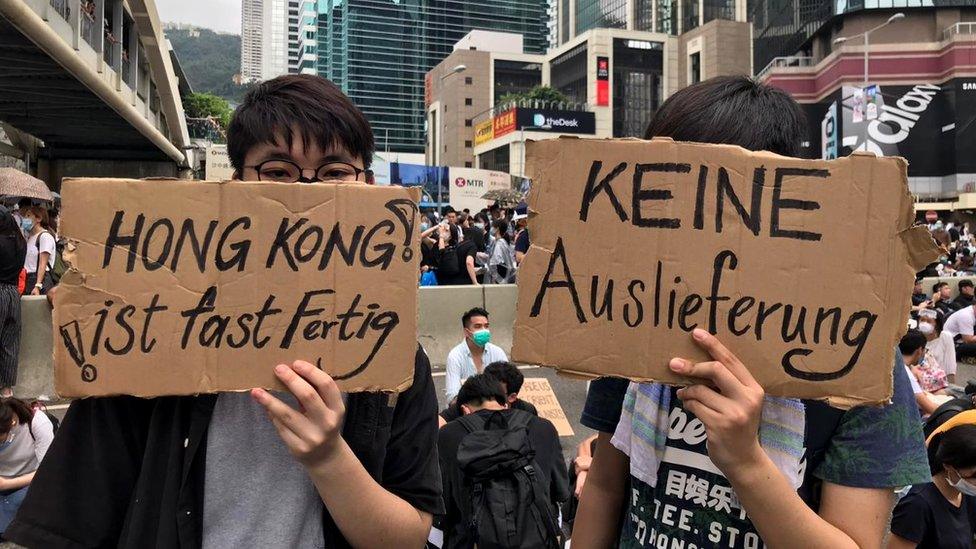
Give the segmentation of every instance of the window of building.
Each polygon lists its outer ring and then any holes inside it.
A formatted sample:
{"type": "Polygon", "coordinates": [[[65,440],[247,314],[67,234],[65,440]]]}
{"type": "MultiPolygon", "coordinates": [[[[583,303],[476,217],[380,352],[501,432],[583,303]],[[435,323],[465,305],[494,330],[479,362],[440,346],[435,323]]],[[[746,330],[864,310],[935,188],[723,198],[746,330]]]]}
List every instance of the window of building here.
{"type": "Polygon", "coordinates": [[[465,148],[472,148],[472,141],[470,140],[466,140],[464,143],[465,148]]]}
{"type": "Polygon", "coordinates": [[[689,76],[689,85],[701,82],[702,77],[701,72],[701,52],[695,52],[689,56],[688,72],[689,76]]]}
{"type": "Polygon", "coordinates": [[[471,106],[473,103],[472,98],[465,98],[465,106],[471,106]]]}
{"type": "Polygon", "coordinates": [[[659,42],[619,39],[613,41],[613,91],[613,137],[642,137],[654,113],[661,103],[663,94],[663,44],[659,42]]]}
{"type": "Polygon", "coordinates": [[[684,33],[700,26],[699,0],[679,0],[682,2],[683,22],[680,32],[684,33]]]}
{"type": "Polygon", "coordinates": [[[464,81],[465,83],[465,85],[469,85],[473,84],[473,78],[471,77],[465,77],[464,81]]]}
{"type": "Polygon", "coordinates": [[[472,127],[472,120],[470,119],[465,119],[465,127],[472,127]]]}
{"type": "Polygon", "coordinates": [[[587,102],[587,44],[583,43],[562,55],[552,60],[550,67],[550,76],[551,86],[563,93],[573,102],[582,103],[587,102]]]}
{"type": "Polygon", "coordinates": [[[540,64],[516,61],[496,60],[494,64],[494,100],[496,104],[505,94],[516,94],[526,92],[542,83],[542,68],[540,64]]]}
{"type": "Polygon", "coordinates": [[[472,162],[470,161],[465,161],[464,166],[464,167],[469,168],[473,167],[472,166],[472,162]]]}
{"type": "Polygon", "coordinates": [[[627,28],[627,8],[628,0],[576,0],[576,31],[577,35],[594,28],[627,28]]]}

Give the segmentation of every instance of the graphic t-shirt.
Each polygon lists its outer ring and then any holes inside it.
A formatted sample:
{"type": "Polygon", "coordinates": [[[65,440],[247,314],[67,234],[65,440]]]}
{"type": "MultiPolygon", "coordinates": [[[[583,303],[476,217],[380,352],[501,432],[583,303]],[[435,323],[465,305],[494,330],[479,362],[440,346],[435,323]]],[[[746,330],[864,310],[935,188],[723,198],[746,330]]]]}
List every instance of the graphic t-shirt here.
{"type": "MultiPolygon", "coordinates": [[[[667,441],[654,488],[631,474],[631,490],[619,540],[622,548],[682,547],[686,549],[705,548],[759,548],[765,546],[739,502],[729,482],[708,457],[704,426],[693,414],[682,408],[672,388],[667,441]]],[[[931,479],[922,436],[920,418],[908,376],[900,354],[895,354],[893,403],[880,407],[859,407],[844,411],[830,409],[820,403],[806,402],[806,460],[802,464],[800,495],[820,491],[811,488],[821,480],[844,486],[866,488],[892,488],[927,482],[931,479]],[[820,431],[826,432],[829,440],[821,440],[820,431]],[[805,471],[807,458],[813,470],[805,471]]],[[[583,416],[583,424],[602,431],[607,419],[619,418],[623,395],[619,381],[606,378],[592,382],[583,416]]]]}
{"type": "Polygon", "coordinates": [[[730,483],[707,456],[705,428],[701,421],[690,412],[682,408],[672,389],[666,448],[658,471],[656,487],[652,487],[631,475],[631,501],[620,537],[620,548],[682,547],[689,549],[714,547],[733,548],[756,548],[764,546],[761,539],[739,503],[730,483]]]}

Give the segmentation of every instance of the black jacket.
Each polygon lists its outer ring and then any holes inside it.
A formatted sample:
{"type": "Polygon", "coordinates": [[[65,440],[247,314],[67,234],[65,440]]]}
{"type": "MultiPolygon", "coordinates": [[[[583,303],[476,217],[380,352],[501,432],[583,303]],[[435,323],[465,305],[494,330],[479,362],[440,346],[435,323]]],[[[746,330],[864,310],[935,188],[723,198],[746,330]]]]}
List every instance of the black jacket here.
{"type": "MultiPolygon", "coordinates": [[[[145,399],[130,397],[92,398],[74,401],[33,481],[19,513],[3,535],[6,539],[30,548],[124,547],[129,548],[197,547],[201,546],[207,432],[217,395],[145,399]]],[[[348,395],[343,437],[370,475],[385,488],[421,510],[435,514],[443,512],[437,452],[436,398],[427,355],[418,347],[413,385],[394,400],[386,393],[360,393],[348,395]]],[[[349,547],[326,509],[323,518],[326,547],[349,547]]],[[[274,517],[255,517],[257,521],[274,517]]]]}

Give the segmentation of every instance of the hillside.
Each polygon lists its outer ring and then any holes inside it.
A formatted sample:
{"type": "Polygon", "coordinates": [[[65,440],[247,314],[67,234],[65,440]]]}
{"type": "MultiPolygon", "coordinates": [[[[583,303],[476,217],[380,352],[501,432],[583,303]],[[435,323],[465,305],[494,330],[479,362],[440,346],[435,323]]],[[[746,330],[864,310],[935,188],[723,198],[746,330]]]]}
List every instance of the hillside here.
{"type": "Polygon", "coordinates": [[[241,43],[239,35],[221,34],[204,28],[166,25],[165,34],[170,41],[177,55],[194,91],[210,93],[220,96],[232,102],[239,101],[245,89],[233,83],[233,78],[240,70],[240,53],[241,43]]]}

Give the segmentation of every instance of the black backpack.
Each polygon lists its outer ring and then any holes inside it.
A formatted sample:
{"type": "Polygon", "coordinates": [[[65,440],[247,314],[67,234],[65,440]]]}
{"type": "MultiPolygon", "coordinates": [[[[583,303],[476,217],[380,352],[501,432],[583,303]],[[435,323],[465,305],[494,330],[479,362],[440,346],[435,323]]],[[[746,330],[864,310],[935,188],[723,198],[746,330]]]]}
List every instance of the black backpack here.
{"type": "Polygon", "coordinates": [[[461,272],[458,254],[458,248],[455,246],[448,246],[438,251],[437,271],[439,276],[454,276],[461,272]]]}
{"type": "Polygon", "coordinates": [[[548,483],[535,460],[535,453],[529,440],[527,427],[533,416],[525,412],[515,410],[507,412],[496,411],[485,417],[480,414],[471,414],[458,419],[467,431],[458,448],[457,459],[471,496],[470,516],[466,517],[472,541],[480,549],[551,549],[559,546],[559,535],[553,507],[549,499],[548,483]]]}

